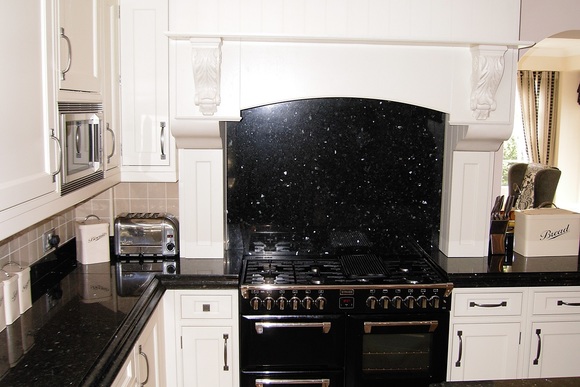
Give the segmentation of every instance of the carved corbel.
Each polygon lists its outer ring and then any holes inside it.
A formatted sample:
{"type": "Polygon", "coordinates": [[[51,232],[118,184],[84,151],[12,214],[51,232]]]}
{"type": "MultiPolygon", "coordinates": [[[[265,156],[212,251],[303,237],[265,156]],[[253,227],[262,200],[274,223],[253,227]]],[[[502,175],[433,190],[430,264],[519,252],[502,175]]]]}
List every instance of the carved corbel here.
{"type": "Polygon", "coordinates": [[[472,59],[472,86],[470,107],[473,112],[473,116],[478,120],[486,120],[489,116],[491,111],[496,110],[496,103],[495,96],[504,72],[504,57],[507,47],[503,46],[480,46],[471,47],[472,59]]]}
{"type": "Polygon", "coordinates": [[[214,115],[217,111],[217,106],[221,104],[220,88],[221,66],[221,52],[222,40],[218,38],[212,39],[196,39],[192,38],[190,41],[192,48],[192,65],[193,69],[195,93],[194,102],[199,108],[201,113],[206,116],[214,115]]]}

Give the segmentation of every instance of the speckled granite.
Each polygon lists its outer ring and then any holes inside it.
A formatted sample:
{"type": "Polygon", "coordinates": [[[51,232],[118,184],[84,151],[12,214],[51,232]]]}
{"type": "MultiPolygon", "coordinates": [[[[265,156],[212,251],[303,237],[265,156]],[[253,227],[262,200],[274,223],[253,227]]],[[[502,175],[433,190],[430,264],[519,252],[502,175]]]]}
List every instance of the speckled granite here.
{"type": "Polygon", "coordinates": [[[390,241],[389,235],[411,235],[427,251],[437,244],[440,218],[443,156],[444,113],[396,102],[351,98],[326,98],[286,102],[244,110],[240,122],[227,124],[228,184],[228,224],[273,224],[302,229],[331,229],[364,230],[376,246],[390,241]]]}
{"type": "Polygon", "coordinates": [[[580,378],[550,378],[548,379],[532,379],[512,380],[490,381],[457,382],[450,382],[431,384],[430,387],[575,387],[580,386],[580,378]]]}

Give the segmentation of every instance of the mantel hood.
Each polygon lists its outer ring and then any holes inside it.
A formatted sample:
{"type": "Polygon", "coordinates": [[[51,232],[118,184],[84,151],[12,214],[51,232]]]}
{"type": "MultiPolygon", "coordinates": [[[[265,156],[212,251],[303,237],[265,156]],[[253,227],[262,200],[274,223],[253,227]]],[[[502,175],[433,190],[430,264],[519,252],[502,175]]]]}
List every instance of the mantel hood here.
{"type": "MultiPolygon", "coordinates": [[[[218,173],[201,161],[223,160],[221,130],[223,122],[239,120],[243,109],[291,100],[325,97],[366,98],[400,102],[425,107],[446,113],[447,121],[440,249],[448,256],[485,256],[487,252],[491,198],[498,194],[500,182],[496,152],[512,133],[518,49],[531,44],[518,41],[520,0],[455,0],[443,2],[434,0],[386,1],[333,1],[261,2],[238,0],[219,0],[211,3],[192,0],[173,0],[170,9],[168,38],[170,42],[170,127],[180,152],[180,196],[196,194],[210,178],[218,191],[223,183],[223,169],[218,173]],[[199,165],[200,170],[192,172],[189,164],[184,169],[184,162],[199,165]]],[[[195,224],[179,219],[191,241],[185,241],[185,256],[223,255],[223,221],[223,203],[207,211],[209,203],[202,200],[179,212],[181,218],[195,216],[195,224]],[[202,222],[212,222],[213,231],[200,236],[202,222]]],[[[209,191],[200,197],[223,196],[223,192],[214,192],[209,191]]]]}

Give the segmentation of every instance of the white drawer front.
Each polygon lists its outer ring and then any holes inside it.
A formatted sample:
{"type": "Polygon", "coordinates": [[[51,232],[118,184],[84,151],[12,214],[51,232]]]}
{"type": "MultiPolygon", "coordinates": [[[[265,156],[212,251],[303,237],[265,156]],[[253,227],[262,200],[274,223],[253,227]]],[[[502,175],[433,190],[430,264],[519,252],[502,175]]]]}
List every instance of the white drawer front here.
{"type": "Polygon", "coordinates": [[[533,314],[580,314],[580,292],[576,291],[574,292],[538,292],[534,293],[533,310],[533,314]]]}
{"type": "Polygon", "coordinates": [[[232,297],[227,295],[180,295],[181,313],[181,319],[232,319],[232,297]]]}
{"type": "Polygon", "coordinates": [[[455,294],[453,300],[454,305],[453,307],[455,316],[517,316],[522,314],[522,305],[523,293],[482,293],[480,294],[455,294]]]}

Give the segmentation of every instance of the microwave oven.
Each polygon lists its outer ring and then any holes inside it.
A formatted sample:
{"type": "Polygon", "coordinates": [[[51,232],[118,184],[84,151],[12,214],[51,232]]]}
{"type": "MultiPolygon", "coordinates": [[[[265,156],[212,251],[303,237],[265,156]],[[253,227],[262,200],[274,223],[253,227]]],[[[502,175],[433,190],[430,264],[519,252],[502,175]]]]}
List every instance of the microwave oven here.
{"type": "Polygon", "coordinates": [[[61,154],[60,170],[61,196],[62,196],[93,183],[104,178],[103,151],[103,110],[102,103],[82,103],[59,102],[59,106],[61,154]]]}

